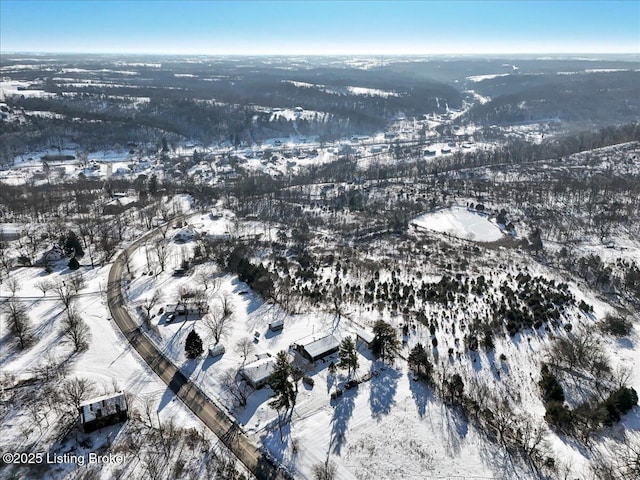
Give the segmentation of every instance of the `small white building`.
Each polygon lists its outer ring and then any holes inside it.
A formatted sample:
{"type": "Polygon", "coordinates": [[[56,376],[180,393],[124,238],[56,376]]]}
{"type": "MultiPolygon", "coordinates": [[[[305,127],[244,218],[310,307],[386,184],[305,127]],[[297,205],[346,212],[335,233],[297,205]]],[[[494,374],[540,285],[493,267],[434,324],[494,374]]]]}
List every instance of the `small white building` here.
{"type": "Polygon", "coordinates": [[[284,326],[284,319],[278,319],[271,322],[270,322],[268,326],[269,330],[273,331],[274,332],[283,330],[284,326]]]}
{"type": "Polygon", "coordinates": [[[274,357],[266,357],[246,365],[240,370],[240,375],[255,389],[259,389],[268,383],[270,377],[273,372],[276,363],[274,357]]]}
{"type": "Polygon", "coordinates": [[[61,246],[55,243],[49,250],[43,253],[42,257],[35,261],[35,266],[47,265],[50,263],[58,261],[64,258],[64,252],[61,246]]]}
{"type": "Polygon", "coordinates": [[[174,234],[173,239],[176,243],[183,243],[191,241],[196,238],[198,238],[198,233],[192,226],[187,226],[182,228],[174,234]]]}
{"type": "Polygon", "coordinates": [[[223,344],[219,343],[218,344],[210,346],[209,349],[209,354],[211,357],[215,357],[223,355],[225,352],[225,348],[223,344]]]}

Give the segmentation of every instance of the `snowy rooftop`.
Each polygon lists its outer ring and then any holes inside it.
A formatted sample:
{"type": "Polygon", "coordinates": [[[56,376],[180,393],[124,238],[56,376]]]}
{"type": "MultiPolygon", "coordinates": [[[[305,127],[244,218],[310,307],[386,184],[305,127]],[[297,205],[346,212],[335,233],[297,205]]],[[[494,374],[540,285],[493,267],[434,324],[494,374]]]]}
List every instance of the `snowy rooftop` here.
{"type": "Polygon", "coordinates": [[[358,330],[357,333],[357,337],[361,338],[364,342],[369,343],[371,343],[374,339],[375,338],[373,333],[363,330],[358,330]]]}
{"type": "Polygon", "coordinates": [[[316,340],[314,339],[307,343],[301,343],[307,353],[313,358],[314,358],[323,354],[338,347],[340,342],[338,338],[335,335],[331,334],[316,340]]]}
{"type": "Polygon", "coordinates": [[[249,378],[254,384],[258,384],[264,381],[272,374],[275,364],[275,360],[271,357],[266,357],[246,365],[241,369],[241,373],[247,378],[249,378]]]}
{"type": "Polygon", "coordinates": [[[284,326],[284,319],[277,319],[269,323],[269,328],[273,329],[284,326]]]}
{"type": "Polygon", "coordinates": [[[97,418],[96,414],[100,409],[102,417],[110,415],[127,410],[127,405],[125,395],[123,391],[113,393],[94,398],[80,405],[80,410],[82,422],[85,423],[96,419],[97,418]]]}

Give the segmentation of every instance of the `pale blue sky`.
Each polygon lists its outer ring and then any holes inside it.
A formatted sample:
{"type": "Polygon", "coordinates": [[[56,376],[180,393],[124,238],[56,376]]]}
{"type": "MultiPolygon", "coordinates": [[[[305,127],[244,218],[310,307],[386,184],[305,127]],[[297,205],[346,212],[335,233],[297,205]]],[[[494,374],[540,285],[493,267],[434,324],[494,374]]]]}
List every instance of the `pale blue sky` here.
{"type": "Polygon", "coordinates": [[[473,1],[294,1],[226,1],[86,0],[68,1],[46,0],[0,0],[0,51],[107,53],[207,54],[393,54],[523,53],[640,53],[640,0],[607,1],[589,0],[473,1]]]}

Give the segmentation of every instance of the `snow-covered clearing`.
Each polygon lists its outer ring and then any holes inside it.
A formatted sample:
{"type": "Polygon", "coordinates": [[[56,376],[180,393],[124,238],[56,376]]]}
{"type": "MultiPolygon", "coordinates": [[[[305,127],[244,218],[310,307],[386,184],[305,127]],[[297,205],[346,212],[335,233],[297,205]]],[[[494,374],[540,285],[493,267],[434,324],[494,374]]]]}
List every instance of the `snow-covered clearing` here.
{"type": "Polygon", "coordinates": [[[462,207],[453,207],[451,208],[425,214],[413,220],[413,224],[419,227],[435,231],[452,235],[459,238],[482,242],[492,242],[502,239],[503,235],[499,227],[488,219],[486,215],[474,212],[462,207]]]}
{"type": "Polygon", "coordinates": [[[496,74],[478,75],[466,77],[467,79],[468,80],[475,83],[480,82],[486,80],[513,75],[510,73],[502,73],[500,74],[496,74]]]}
{"type": "Polygon", "coordinates": [[[40,97],[52,97],[56,94],[49,92],[47,92],[41,89],[31,89],[31,83],[22,81],[0,81],[0,100],[4,100],[8,96],[40,97]]]}

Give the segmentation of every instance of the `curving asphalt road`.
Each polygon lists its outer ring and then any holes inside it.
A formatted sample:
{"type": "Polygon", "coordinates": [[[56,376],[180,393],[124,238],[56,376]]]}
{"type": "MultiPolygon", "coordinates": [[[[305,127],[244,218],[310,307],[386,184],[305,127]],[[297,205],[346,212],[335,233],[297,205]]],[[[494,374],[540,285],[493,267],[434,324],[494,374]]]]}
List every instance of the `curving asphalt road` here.
{"type": "MultiPolygon", "coordinates": [[[[124,307],[121,281],[124,267],[124,251],[116,258],[109,273],[107,295],[108,305],[113,319],[129,342],[148,365],[163,381],[168,387],[230,450],[259,480],[285,480],[287,476],[270,457],[263,456],[258,448],[239,427],[236,421],[204,394],[197,386],[181,373],[177,367],[163,355],[140,329],[124,307]]],[[[140,238],[126,250],[130,254],[145,240],[149,238],[152,234],[140,238]]]]}

